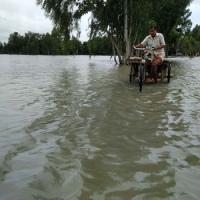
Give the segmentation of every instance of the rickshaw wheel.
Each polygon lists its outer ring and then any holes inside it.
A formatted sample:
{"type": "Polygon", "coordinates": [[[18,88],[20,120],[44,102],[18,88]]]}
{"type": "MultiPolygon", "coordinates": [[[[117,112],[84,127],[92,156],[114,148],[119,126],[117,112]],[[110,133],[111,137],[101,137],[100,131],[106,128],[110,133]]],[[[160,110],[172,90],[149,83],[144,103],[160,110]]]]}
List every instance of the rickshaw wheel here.
{"type": "Polygon", "coordinates": [[[168,63],[168,67],[167,78],[167,82],[170,83],[171,71],[171,63],[168,63]]]}
{"type": "Polygon", "coordinates": [[[139,77],[137,78],[139,78],[138,82],[139,80],[139,91],[142,92],[142,90],[143,82],[145,74],[145,65],[141,64],[139,66],[139,77]]]}

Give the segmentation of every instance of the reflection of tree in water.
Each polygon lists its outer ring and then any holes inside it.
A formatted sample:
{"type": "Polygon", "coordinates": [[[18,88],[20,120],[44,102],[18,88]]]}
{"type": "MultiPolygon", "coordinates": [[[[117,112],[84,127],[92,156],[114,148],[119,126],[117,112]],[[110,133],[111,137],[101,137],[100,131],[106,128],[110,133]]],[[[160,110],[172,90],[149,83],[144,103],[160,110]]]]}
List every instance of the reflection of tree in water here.
{"type": "Polygon", "coordinates": [[[110,76],[110,85],[109,96],[106,100],[102,110],[102,115],[97,115],[96,120],[101,122],[101,126],[96,128],[95,135],[91,140],[94,145],[100,150],[95,159],[86,159],[82,160],[85,171],[91,178],[84,179],[85,186],[85,190],[82,194],[81,199],[86,198],[92,194],[92,198],[106,199],[117,198],[130,199],[137,195],[141,195],[148,196],[148,194],[159,197],[159,196],[170,195],[167,190],[175,185],[174,178],[174,173],[170,173],[170,167],[165,159],[155,160],[148,159],[151,149],[156,148],[154,149],[160,148],[165,145],[166,137],[161,135],[157,136],[156,134],[163,122],[168,105],[162,105],[168,91],[165,86],[162,92],[151,92],[156,90],[152,88],[146,88],[146,94],[139,94],[134,87],[134,91],[122,81],[115,79],[121,77],[117,74],[122,71],[120,69],[110,76]],[[169,178],[169,183],[164,182],[164,178],[169,178]]]}
{"type": "Polygon", "coordinates": [[[71,72],[63,71],[62,74],[54,87],[52,88],[47,102],[51,105],[51,109],[47,110],[42,117],[34,121],[27,129],[30,134],[34,134],[35,131],[39,131],[43,132],[41,135],[37,134],[37,139],[41,142],[49,144],[55,141],[57,146],[53,148],[53,152],[47,151],[47,155],[46,157],[48,160],[43,171],[35,177],[30,186],[38,191],[38,195],[34,195],[34,199],[45,199],[49,197],[62,197],[65,199],[71,195],[74,197],[80,193],[82,186],[80,185],[82,181],[81,175],[81,161],[82,157],[93,157],[94,152],[98,149],[90,144],[90,138],[87,136],[92,132],[91,127],[93,115],[88,114],[91,109],[91,101],[96,105],[95,94],[97,93],[92,88],[87,81],[83,82],[86,85],[81,85],[80,82],[81,75],[75,69],[71,72]]]}
{"type": "MultiPolygon", "coordinates": [[[[69,71],[63,71],[55,86],[51,90],[51,94],[48,101],[54,104],[54,107],[46,112],[45,116],[51,116],[51,119],[46,126],[44,135],[49,136],[40,140],[47,143],[55,141],[56,145],[53,149],[46,154],[47,162],[43,170],[35,178],[29,186],[37,191],[34,196],[35,199],[58,198],[65,199],[69,198],[76,199],[109,199],[117,197],[124,199],[129,199],[137,195],[145,198],[150,197],[166,197],[170,196],[169,189],[175,185],[174,176],[174,172],[168,162],[169,156],[167,151],[162,154],[155,151],[163,148],[167,140],[166,136],[158,133],[164,132],[163,125],[165,125],[166,112],[170,105],[165,99],[169,89],[163,85],[155,86],[160,92],[155,91],[154,86],[147,86],[145,93],[139,95],[138,90],[120,80],[121,69],[103,69],[92,65],[87,68],[87,81],[81,81],[81,73],[76,69],[69,71]]],[[[42,118],[37,120],[42,122],[42,118]]]]}

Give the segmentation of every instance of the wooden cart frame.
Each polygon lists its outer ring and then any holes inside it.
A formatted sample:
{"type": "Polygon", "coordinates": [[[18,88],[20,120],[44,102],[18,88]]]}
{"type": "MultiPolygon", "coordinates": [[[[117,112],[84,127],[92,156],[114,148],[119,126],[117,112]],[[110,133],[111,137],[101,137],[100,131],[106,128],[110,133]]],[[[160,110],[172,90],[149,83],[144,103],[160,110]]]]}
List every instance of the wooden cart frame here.
{"type": "MultiPolygon", "coordinates": [[[[140,57],[130,57],[128,60],[128,65],[130,66],[129,81],[131,83],[137,81],[139,85],[139,89],[141,93],[142,90],[142,87],[144,82],[149,78],[149,73],[148,68],[149,66],[145,60],[140,57]]],[[[166,80],[167,84],[168,83],[170,82],[171,72],[171,63],[168,59],[164,59],[163,63],[160,65],[158,67],[157,75],[158,81],[163,82],[166,80]]]]}

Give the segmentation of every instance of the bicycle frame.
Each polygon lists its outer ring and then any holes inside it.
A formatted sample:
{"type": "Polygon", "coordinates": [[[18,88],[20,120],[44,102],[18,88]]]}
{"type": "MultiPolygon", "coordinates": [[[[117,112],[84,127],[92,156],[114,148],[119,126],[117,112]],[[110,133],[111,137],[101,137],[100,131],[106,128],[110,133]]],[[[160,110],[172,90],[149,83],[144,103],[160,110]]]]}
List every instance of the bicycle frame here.
{"type": "Polygon", "coordinates": [[[146,75],[147,61],[151,61],[152,60],[154,55],[155,55],[154,52],[155,51],[151,48],[140,48],[134,47],[135,51],[136,50],[144,51],[144,56],[141,61],[139,65],[138,66],[138,80],[140,91],[141,93],[142,89],[143,83],[145,81],[146,75]],[[150,58],[149,56],[150,54],[150,58]]]}
{"type": "Polygon", "coordinates": [[[138,48],[134,46],[135,51],[136,50],[143,51],[144,53],[144,58],[143,58],[146,62],[146,60],[151,61],[155,55],[155,51],[154,48],[138,48]],[[150,57],[148,56],[150,53],[150,57]]]}
{"type": "MultiPolygon", "coordinates": [[[[155,50],[150,48],[141,48],[133,47],[133,49],[141,51],[144,51],[144,55],[143,56],[135,57],[129,57],[128,62],[131,65],[129,77],[129,82],[131,83],[133,78],[138,81],[139,87],[139,91],[141,92],[142,90],[143,82],[147,81],[145,80],[152,77],[151,70],[152,69],[147,67],[151,65],[151,63],[153,56],[156,56],[155,50]]],[[[171,82],[170,81],[171,73],[171,62],[168,60],[164,60],[160,66],[159,64],[159,70],[157,75],[161,75],[158,77],[160,78],[162,82],[164,78],[167,78],[167,83],[171,82]]]]}

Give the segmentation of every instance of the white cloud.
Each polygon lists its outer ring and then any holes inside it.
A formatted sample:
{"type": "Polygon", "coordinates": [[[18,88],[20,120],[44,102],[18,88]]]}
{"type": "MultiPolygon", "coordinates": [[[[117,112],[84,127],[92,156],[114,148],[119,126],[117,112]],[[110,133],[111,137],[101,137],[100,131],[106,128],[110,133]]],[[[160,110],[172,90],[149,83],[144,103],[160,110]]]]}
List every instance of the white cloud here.
{"type": "MultiPolygon", "coordinates": [[[[7,42],[10,33],[17,32],[22,35],[26,32],[30,31],[40,33],[52,32],[51,31],[53,27],[53,24],[50,19],[45,16],[45,14],[44,10],[42,10],[40,6],[36,5],[36,0],[0,0],[0,41],[3,42],[7,42]]],[[[88,22],[89,14],[84,16],[83,16],[80,22],[80,27],[81,31],[80,40],[84,41],[88,40],[88,22]]]]}
{"type": "Polygon", "coordinates": [[[189,7],[189,8],[192,12],[192,14],[190,18],[192,20],[193,24],[194,27],[195,25],[198,24],[200,25],[200,11],[199,13],[200,9],[200,0],[194,0],[189,7]]]}
{"type": "MultiPolygon", "coordinates": [[[[7,41],[9,34],[15,32],[19,32],[19,34],[23,34],[26,32],[30,31],[34,32],[41,33],[51,32],[53,26],[51,20],[45,16],[44,12],[45,11],[41,9],[41,7],[36,5],[36,0],[0,0],[0,41],[4,42],[8,42],[7,41]]],[[[200,8],[200,0],[194,0],[189,7],[189,8],[192,12],[191,20],[192,20],[194,26],[196,24],[200,24],[200,16],[199,12],[200,8]]],[[[83,16],[81,20],[80,26],[81,30],[80,41],[84,41],[88,39],[88,34],[89,30],[88,25],[89,14],[88,14],[84,16],[83,16]]]]}
{"type": "Polygon", "coordinates": [[[17,32],[21,34],[25,34],[24,33],[29,31],[42,33],[51,32],[53,26],[51,22],[47,17],[46,19],[44,12],[40,7],[36,5],[36,0],[9,0],[3,1],[1,0],[0,5],[0,41],[5,42],[6,42],[10,33],[17,32]]]}

